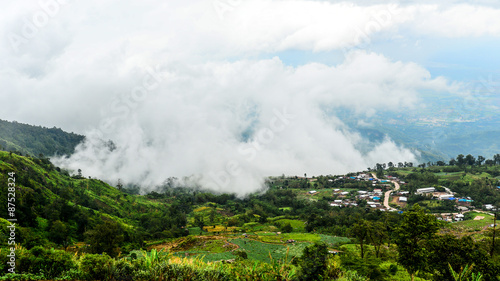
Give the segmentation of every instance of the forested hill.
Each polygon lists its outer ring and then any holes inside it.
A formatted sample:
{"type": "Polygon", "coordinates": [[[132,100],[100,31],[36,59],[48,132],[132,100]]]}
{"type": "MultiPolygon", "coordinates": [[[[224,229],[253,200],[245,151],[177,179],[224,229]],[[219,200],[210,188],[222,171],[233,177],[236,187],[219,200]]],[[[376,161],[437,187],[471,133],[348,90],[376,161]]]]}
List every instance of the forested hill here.
{"type": "MultiPolygon", "coordinates": [[[[0,204],[6,207],[1,210],[0,229],[7,231],[5,226],[7,222],[4,218],[12,218],[7,211],[8,190],[9,183],[15,183],[15,209],[14,214],[18,224],[16,242],[28,248],[36,246],[51,247],[58,245],[68,246],[85,240],[95,247],[104,247],[113,252],[118,242],[122,247],[129,244],[131,248],[140,248],[143,240],[161,237],[175,237],[183,235],[182,226],[186,224],[184,216],[180,215],[181,207],[173,205],[173,207],[153,201],[141,196],[130,195],[97,179],[84,178],[80,176],[71,176],[65,171],[53,166],[47,158],[41,158],[21,156],[14,153],[0,151],[0,186],[0,204]]],[[[3,233],[0,237],[0,244],[7,245],[7,234],[3,233]]]]}
{"type": "Polygon", "coordinates": [[[16,151],[25,154],[38,156],[40,153],[46,156],[72,154],[77,145],[84,140],[84,136],[72,133],[68,133],[58,128],[49,128],[19,123],[0,120],[0,150],[9,151],[16,151]]]}

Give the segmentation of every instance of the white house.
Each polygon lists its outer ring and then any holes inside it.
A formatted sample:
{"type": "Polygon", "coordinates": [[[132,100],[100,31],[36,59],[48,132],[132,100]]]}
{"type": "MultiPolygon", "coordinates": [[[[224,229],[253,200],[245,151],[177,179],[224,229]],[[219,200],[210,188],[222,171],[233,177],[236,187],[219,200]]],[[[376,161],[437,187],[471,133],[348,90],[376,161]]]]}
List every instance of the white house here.
{"type": "Polygon", "coordinates": [[[448,199],[453,198],[453,194],[442,194],[444,195],[440,195],[439,198],[440,200],[444,200],[448,199]]]}
{"type": "Polygon", "coordinates": [[[407,197],[401,196],[399,198],[399,202],[407,202],[407,197]]]}
{"type": "Polygon", "coordinates": [[[435,192],[435,188],[433,187],[425,187],[427,188],[423,188],[417,189],[416,193],[418,194],[429,193],[435,192]]]}

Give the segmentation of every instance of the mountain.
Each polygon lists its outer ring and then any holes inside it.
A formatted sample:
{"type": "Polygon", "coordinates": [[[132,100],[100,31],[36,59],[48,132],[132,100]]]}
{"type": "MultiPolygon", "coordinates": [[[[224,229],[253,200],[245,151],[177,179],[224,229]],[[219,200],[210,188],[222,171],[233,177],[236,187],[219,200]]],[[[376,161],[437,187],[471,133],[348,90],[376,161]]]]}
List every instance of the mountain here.
{"type": "Polygon", "coordinates": [[[49,128],[19,123],[0,120],[0,150],[9,151],[17,151],[23,154],[36,155],[42,154],[47,156],[58,155],[65,155],[73,153],[76,146],[84,140],[84,136],[72,133],[68,133],[58,128],[49,128]]]}
{"type": "MultiPolygon", "coordinates": [[[[78,176],[70,176],[68,172],[52,165],[47,158],[36,158],[21,156],[11,152],[0,151],[0,183],[4,188],[0,189],[0,204],[7,206],[9,198],[14,197],[16,201],[10,201],[16,206],[12,217],[5,207],[1,212],[1,218],[17,218],[18,230],[17,242],[28,248],[35,246],[71,245],[78,242],[91,239],[93,235],[104,229],[115,229],[113,236],[121,236],[122,242],[139,249],[144,240],[183,236],[182,226],[186,224],[185,218],[182,214],[183,208],[174,204],[166,204],[157,202],[146,197],[128,194],[97,179],[85,178],[78,176]],[[15,196],[8,197],[8,191],[7,186],[15,186],[15,196]]],[[[1,235],[0,241],[5,245],[8,234],[1,235]]],[[[4,226],[9,223],[4,219],[0,219],[0,224],[4,226]]]]}

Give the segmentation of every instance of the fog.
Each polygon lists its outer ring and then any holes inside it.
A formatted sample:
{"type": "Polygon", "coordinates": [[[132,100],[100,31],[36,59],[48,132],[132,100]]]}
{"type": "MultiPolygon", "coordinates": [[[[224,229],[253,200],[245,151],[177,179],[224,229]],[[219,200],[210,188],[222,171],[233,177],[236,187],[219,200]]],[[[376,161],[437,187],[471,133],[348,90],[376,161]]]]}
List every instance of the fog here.
{"type": "Polygon", "coordinates": [[[401,112],[418,110],[426,105],[421,93],[462,95],[461,82],[432,73],[424,63],[439,69],[455,68],[452,62],[433,62],[434,48],[440,51],[449,49],[444,39],[451,38],[453,44],[500,34],[500,10],[488,0],[473,5],[458,1],[448,1],[444,4],[409,2],[400,5],[393,1],[360,2],[308,1],[158,1],[78,1],[48,0],[43,2],[9,3],[0,13],[0,32],[5,39],[0,45],[0,83],[2,87],[3,119],[51,127],[55,126],[86,135],[86,141],[69,157],[57,155],[51,158],[58,166],[115,184],[119,180],[141,186],[143,192],[151,191],[170,177],[177,177],[181,184],[201,186],[215,191],[234,192],[242,196],[260,189],[266,176],[285,174],[289,176],[339,174],[366,169],[378,163],[417,161],[418,151],[397,145],[388,137],[378,143],[371,143],[335,116],[338,110],[349,110],[351,120],[369,127],[372,118],[382,111],[401,112]],[[437,37],[442,44],[421,49],[421,42],[433,42],[437,37]]]}

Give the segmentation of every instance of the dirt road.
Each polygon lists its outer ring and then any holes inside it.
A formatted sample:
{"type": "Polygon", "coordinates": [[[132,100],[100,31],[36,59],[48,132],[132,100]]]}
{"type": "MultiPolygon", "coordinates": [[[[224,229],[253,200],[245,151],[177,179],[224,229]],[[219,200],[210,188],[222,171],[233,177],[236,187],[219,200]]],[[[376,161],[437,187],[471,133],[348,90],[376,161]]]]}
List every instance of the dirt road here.
{"type": "MultiPolygon", "coordinates": [[[[399,190],[400,186],[398,182],[394,181],[391,182],[394,183],[395,187],[394,190],[390,190],[386,192],[385,192],[383,205],[385,206],[388,211],[396,211],[396,209],[389,206],[389,199],[392,192],[393,191],[399,190]]],[[[372,173],[373,178],[379,180],[376,176],[376,175],[372,173]]]]}

